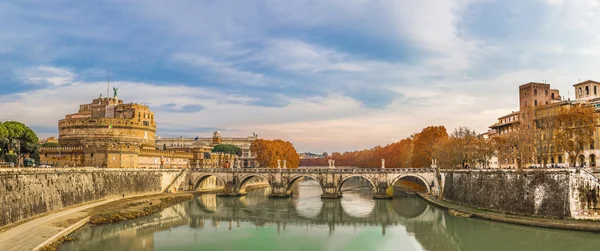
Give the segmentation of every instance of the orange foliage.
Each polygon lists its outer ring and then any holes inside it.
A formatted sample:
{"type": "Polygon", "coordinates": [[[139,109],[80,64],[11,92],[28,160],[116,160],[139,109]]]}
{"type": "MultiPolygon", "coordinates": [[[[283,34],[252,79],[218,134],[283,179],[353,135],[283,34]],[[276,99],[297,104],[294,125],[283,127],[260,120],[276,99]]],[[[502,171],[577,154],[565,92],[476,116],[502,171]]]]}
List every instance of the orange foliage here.
{"type": "Polygon", "coordinates": [[[440,141],[448,139],[448,134],[444,126],[430,126],[425,128],[419,133],[414,136],[414,149],[415,149],[412,160],[412,166],[417,167],[427,167],[431,165],[432,160],[432,156],[435,150],[435,144],[440,141]]]}
{"type": "Polygon", "coordinates": [[[369,168],[381,168],[381,159],[385,159],[385,164],[386,168],[397,168],[426,167],[430,166],[435,143],[449,137],[444,126],[432,126],[426,128],[420,133],[415,134],[410,137],[388,145],[383,147],[379,146],[369,149],[343,153],[333,152],[329,157],[320,159],[310,159],[302,160],[302,166],[328,166],[327,160],[331,159],[335,160],[335,166],[355,166],[369,168]]]}
{"type": "Polygon", "coordinates": [[[281,160],[281,165],[283,168],[283,160],[287,160],[286,164],[287,168],[298,168],[299,164],[299,155],[293,145],[289,142],[281,140],[270,140],[258,139],[253,142],[251,146],[251,150],[255,155],[256,159],[262,167],[277,168],[277,160],[281,160]]]}

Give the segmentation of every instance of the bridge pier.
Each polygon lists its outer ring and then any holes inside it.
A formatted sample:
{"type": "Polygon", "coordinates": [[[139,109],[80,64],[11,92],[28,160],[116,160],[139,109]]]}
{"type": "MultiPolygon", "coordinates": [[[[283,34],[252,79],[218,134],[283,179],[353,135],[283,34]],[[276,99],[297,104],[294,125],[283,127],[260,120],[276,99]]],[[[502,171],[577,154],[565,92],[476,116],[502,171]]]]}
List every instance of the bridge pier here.
{"type": "Polygon", "coordinates": [[[291,194],[287,192],[287,185],[282,182],[274,182],[272,183],[271,184],[271,193],[267,196],[270,198],[288,198],[292,195],[291,194]]]}
{"type": "Polygon", "coordinates": [[[247,193],[240,193],[237,189],[233,182],[227,182],[224,187],[223,192],[217,194],[218,197],[237,197],[245,195],[247,193]]]}
{"type": "Polygon", "coordinates": [[[376,192],[373,196],[374,199],[394,199],[392,198],[394,197],[387,193],[387,191],[389,188],[390,187],[388,183],[386,182],[381,182],[377,185],[376,192]]]}
{"type": "Polygon", "coordinates": [[[340,189],[335,184],[331,183],[326,183],[323,189],[323,193],[321,196],[322,199],[338,199],[342,197],[342,195],[340,189]]]}

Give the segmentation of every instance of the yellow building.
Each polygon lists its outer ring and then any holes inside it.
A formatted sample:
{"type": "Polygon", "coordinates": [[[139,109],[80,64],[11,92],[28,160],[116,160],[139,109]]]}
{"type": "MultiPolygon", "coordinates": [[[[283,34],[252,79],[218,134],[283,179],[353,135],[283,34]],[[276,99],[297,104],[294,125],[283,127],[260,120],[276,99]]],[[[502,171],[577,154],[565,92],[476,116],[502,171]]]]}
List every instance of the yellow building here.
{"type": "MultiPolygon", "coordinates": [[[[519,111],[513,111],[510,113],[502,116],[497,119],[497,122],[490,126],[489,134],[492,138],[512,133],[517,131],[520,123],[524,118],[525,112],[528,109],[535,109],[539,107],[563,101],[558,90],[556,89],[551,89],[549,84],[543,83],[530,82],[523,85],[519,86],[519,111]]],[[[503,168],[516,168],[518,160],[514,157],[509,158],[499,157],[498,160],[498,167],[503,168]]]]}
{"type": "MultiPolygon", "coordinates": [[[[517,131],[520,120],[523,120],[523,114],[526,109],[539,109],[538,106],[547,105],[542,109],[552,109],[562,106],[568,106],[581,103],[592,105],[596,108],[596,112],[600,113],[600,82],[591,80],[587,80],[573,85],[575,96],[575,100],[562,100],[557,89],[550,89],[548,84],[536,83],[529,83],[519,87],[519,96],[520,110],[500,117],[496,123],[490,127],[491,136],[496,137],[505,134],[517,131]]],[[[550,155],[547,161],[548,165],[565,167],[574,165],[579,166],[589,166],[593,167],[597,166],[597,156],[600,156],[600,123],[598,123],[592,139],[590,139],[590,144],[583,146],[583,152],[575,159],[570,159],[566,153],[562,152],[555,152],[550,155]]],[[[505,159],[499,158],[499,164],[501,168],[514,168],[517,164],[516,159],[505,159]]],[[[525,166],[540,166],[543,160],[537,159],[522,164],[525,166]]]]}

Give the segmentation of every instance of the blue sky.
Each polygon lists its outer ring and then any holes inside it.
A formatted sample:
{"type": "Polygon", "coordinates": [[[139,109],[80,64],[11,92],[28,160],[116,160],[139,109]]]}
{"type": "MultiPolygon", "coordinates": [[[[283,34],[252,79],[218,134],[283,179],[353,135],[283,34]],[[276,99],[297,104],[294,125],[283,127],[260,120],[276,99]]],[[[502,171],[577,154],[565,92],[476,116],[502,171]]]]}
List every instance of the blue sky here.
{"type": "Polygon", "coordinates": [[[598,1],[518,0],[371,1],[353,0],[308,1],[141,1],[4,1],[0,3],[0,120],[18,120],[27,123],[43,137],[57,135],[57,121],[106,91],[106,74],[110,67],[112,85],[119,88],[121,100],[149,104],[155,112],[160,136],[206,136],[217,127],[227,136],[247,136],[254,132],[265,138],[280,138],[292,141],[300,151],[341,151],[366,148],[397,141],[429,125],[445,125],[448,129],[465,125],[483,133],[499,116],[517,109],[517,86],[532,81],[549,82],[566,97],[579,79],[600,79],[598,56],[600,52],[600,7],[598,1]]]}

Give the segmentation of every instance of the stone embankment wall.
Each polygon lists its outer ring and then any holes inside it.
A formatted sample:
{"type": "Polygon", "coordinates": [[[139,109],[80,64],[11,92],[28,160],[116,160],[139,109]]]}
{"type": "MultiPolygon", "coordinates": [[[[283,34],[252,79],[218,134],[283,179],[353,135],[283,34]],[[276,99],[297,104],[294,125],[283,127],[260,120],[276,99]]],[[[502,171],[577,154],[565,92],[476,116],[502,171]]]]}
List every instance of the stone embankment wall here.
{"type": "Polygon", "coordinates": [[[462,170],[442,172],[443,192],[443,198],[448,201],[476,208],[521,215],[529,215],[547,217],[584,219],[600,219],[598,215],[600,182],[594,175],[583,170],[567,169],[559,170],[524,170],[520,171],[508,170],[462,170]]]}
{"type": "Polygon", "coordinates": [[[174,179],[180,174],[181,170],[123,169],[108,169],[81,168],[77,169],[0,169],[0,226],[2,226],[28,218],[39,214],[81,203],[88,202],[113,196],[163,192],[172,184],[174,179]]]}

